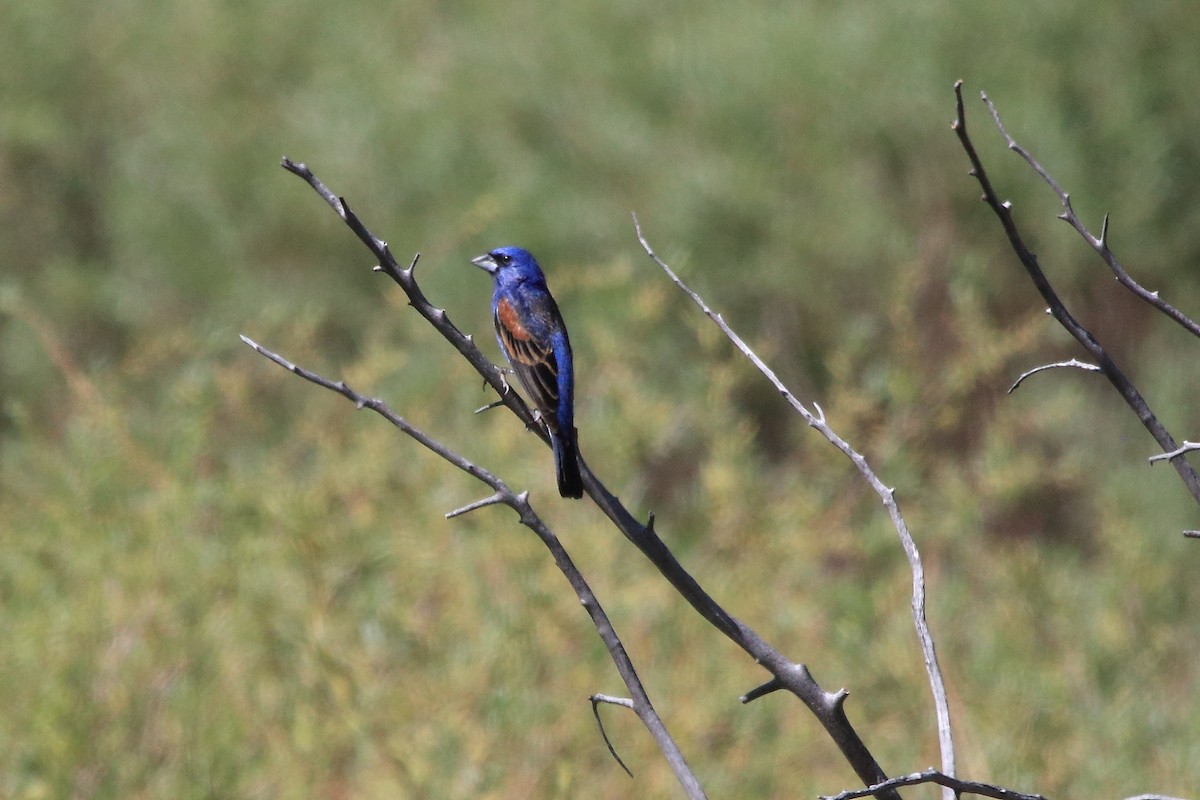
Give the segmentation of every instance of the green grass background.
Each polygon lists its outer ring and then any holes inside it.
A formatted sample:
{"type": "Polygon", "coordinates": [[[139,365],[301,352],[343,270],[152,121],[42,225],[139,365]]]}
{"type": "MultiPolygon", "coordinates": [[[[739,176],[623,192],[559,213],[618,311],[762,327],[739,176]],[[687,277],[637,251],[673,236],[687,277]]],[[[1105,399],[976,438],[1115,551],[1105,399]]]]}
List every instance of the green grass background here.
{"type": "Polygon", "coordinates": [[[1122,797],[1149,790],[1187,796],[1200,784],[1200,551],[1178,533],[1196,525],[1196,508],[1169,467],[1145,464],[1155,444],[1102,380],[1077,372],[1044,373],[1006,397],[1021,370],[1079,352],[1048,318],[983,204],[952,131],[954,79],[965,79],[970,124],[985,159],[1066,301],[1111,349],[1177,437],[1198,437],[1197,343],[1124,292],[1072,231],[1054,220],[1058,201],[1002,144],[975,97],[986,88],[1011,129],[1066,186],[1090,226],[1112,212],[1112,245],[1140,279],[1195,316],[1200,310],[1199,11],[1176,3],[768,3],[601,3],[15,2],[0,3],[0,738],[0,795],[14,798],[675,797],[677,785],[634,718],[607,708],[608,732],[637,777],[628,779],[605,752],[585,697],[622,688],[585,616],[535,539],[499,508],[446,522],[442,515],[485,491],[370,416],[266,363],[238,341],[238,332],[390,403],[415,423],[530,493],[597,588],[666,721],[712,797],[806,797],[854,785],[854,776],[801,705],[778,694],[744,707],[735,700],[764,674],[693,614],[590,505],[556,498],[549,455],[506,414],[471,415],[488,397],[476,376],[416,317],[346,229],[305,185],[276,166],[283,153],[310,164],[402,258],[420,249],[425,292],[492,353],[486,278],[466,262],[489,246],[520,242],[538,252],[569,322],[579,365],[579,431],[589,462],[637,513],[656,511],[661,532],[702,584],[830,689],[849,688],[848,712],[887,771],[900,773],[937,762],[933,714],[908,611],[909,570],[883,512],[847,462],[811,432],[641,254],[627,214],[636,209],[654,246],[895,486],[928,567],[930,618],[949,685],[962,774],[1060,797],[1122,797]]]}

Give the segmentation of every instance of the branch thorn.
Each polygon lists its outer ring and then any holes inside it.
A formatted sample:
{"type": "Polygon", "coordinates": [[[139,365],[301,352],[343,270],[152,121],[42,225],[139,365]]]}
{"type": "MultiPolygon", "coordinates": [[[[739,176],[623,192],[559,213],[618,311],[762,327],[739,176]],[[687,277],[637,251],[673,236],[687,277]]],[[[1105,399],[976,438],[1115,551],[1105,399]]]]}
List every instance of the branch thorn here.
{"type": "Polygon", "coordinates": [[[592,706],[593,712],[603,739],[611,755],[626,773],[632,778],[633,774],[617,753],[606,732],[601,718],[598,709],[600,703],[606,703],[623,706],[633,710],[633,701],[626,698],[618,698],[597,694],[589,697],[592,706]]]}
{"type": "Polygon", "coordinates": [[[451,519],[489,505],[499,504],[504,502],[504,496],[499,491],[486,498],[476,501],[445,514],[445,519],[451,519]]]}
{"type": "Polygon", "coordinates": [[[782,688],[782,684],[779,679],[773,677],[772,679],[761,685],[751,690],[738,699],[742,704],[746,704],[782,688]]]}
{"type": "Polygon", "coordinates": [[[477,415],[497,407],[503,405],[503,400],[498,399],[481,407],[476,409],[473,413],[477,415]]]}

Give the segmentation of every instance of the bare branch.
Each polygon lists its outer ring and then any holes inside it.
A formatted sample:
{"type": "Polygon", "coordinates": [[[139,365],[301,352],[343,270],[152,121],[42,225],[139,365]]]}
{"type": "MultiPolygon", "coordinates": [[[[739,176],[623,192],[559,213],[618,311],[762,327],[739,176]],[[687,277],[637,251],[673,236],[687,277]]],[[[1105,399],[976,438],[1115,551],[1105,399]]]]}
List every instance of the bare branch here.
{"type": "MultiPolygon", "coordinates": [[[[579,462],[585,490],[599,508],[631,543],[646,557],[697,612],[774,676],[784,688],[799,698],[817,717],[865,785],[876,783],[887,777],[846,716],[843,709],[845,693],[827,693],[813,680],[806,667],[789,659],[769,644],[755,631],[725,611],[681,565],[650,524],[642,525],[591,471],[581,455],[579,462]]],[[[508,390],[501,370],[484,357],[471,340],[450,323],[444,311],[433,308],[416,284],[412,271],[399,269],[382,241],[371,234],[349,210],[344,200],[338,198],[321,183],[306,166],[284,158],[283,167],[306,180],[331,206],[380,261],[380,270],[392,277],[406,294],[411,305],[442,334],[498,393],[506,406],[548,445],[548,437],[517,393],[508,390]]],[[[876,795],[882,800],[901,800],[895,790],[882,790],[876,795]]]]}
{"type": "Polygon", "coordinates": [[[689,798],[696,800],[706,797],[703,789],[653,706],[626,651],[594,593],[555,534],[544,523],[529,503],[527,493],[516,494],[498,476],[468,460],[409,423],[381,400],[360,395],[342,381],[333,381],[296,365],[244,336],[242,340],[260,354],[302,378],[346,397],[359,409],[367,408],[377,413],[407,435],[454,466],[491,487],[496,492],[493,496],[461,508],[450,515],[456,515],[481,506],[502,503],[517,512],[521,523],[535,533],[551,553],[559,569],[565,576],[589,615],[632,697],[632,707],[657,743],[689,798]]]}
{"type": "Polygon", "coordinates": [[[401,268],[385,242],[371,233],[351,209],[345,199],[337,196],[305,165],[285,157],[281,160],[283,168],[305,180],[330,206],[371,252],[378,262],[374,270],[384,273],[394,280],[406,294],[410,305],[455,347],[498,394],[502,403],[507,406],[548,445],[549,435],[534,423],[532,414],[518,393],[509,390],[501,368],[489,361],[473,342],[472,337],[463,333],[452,323],[444,310],[435,307],[424,295],[415,278],[415,267],[421,255],[416,254],[407,268],[401,268]]]}
{"type": "MultiPolygon", "coordinates": [[[[843,711],[845,692],[830,693],[823,690],[812,677],[805,665],[792,661],[766,642],[757,632],[725,611],[678,562],[674,555],[653,529],[653,516],[645,527],[604,487],[581,458],[580,466],[586,491],[601,509],[697,612],[772,674],[782,687],[800,699],[812,712],[865,784],[877,783],[887,777],[843,711]]],[[[893,790],[882,790],[876,796],[883,800],[901,800],[893,790]]]]}
{"type": "MultiPolygon", "coordinates": [[[[1101,370],[1164,451],[1174,450],[1177,446],[1175,440],[1154,415],[1141,394],[1091,333],[1078,322],[1068,310],[1044,274],[1035,255],[1025,243],[1015,223],[1010,203],[1001,201],[991,183],[967,131],[962,93],[962,81],[955,82],[957,116],[952,126],[972,165],[970,174],[977,179],[983,191],[983,199],[991,208],[1002,225],[1011,247],[1049,308],[1051,315],[1071,334],[1096,362],[1101,370]]],[[[1185,459],[1174,459],[1172,463],[1192,497],[1200,504],[1200,477],[1185,459]]],[[[981,93],[982,100],[988,104],[998,125],[999,119],[985,94],[981,93]]],[[[1004,133],[1007,142],[1012,140],[1004,133]]]]}
{"type": "MultiPolygon", "coordinates": [[[[722,331],[745,357],[750,360],[784,398],[802,417],[808,425],[814,428],[851,460],[860,473],[876,492],[888,513],[908,559],[912,576],[912,592],[911,605],[914,624],[922,652],[936,711],[940,751],[944,772],[953,775],[955,768],[955,755],[946,693],[933,639],[928,627],[925,611],[925,588],[921,558],[901,513],[893,491],[878,478],[864,457],[855,450],[826,423],[824,413],[817,405],[818,415],[814,415],[794,395],[778,377],[751,349],[720,315],[714,312],[697,293],[684,284],[669,266],[656,255],[643,234],[635,213],[633,219],[638,239],[647,254],[669,277],[722,331]]],[[[844,692],[835,701],[839,707],[844,699],[844,692]]],[[[751,699],[759,695],[755,691],[745,696],[751,699]]]]}
{"type": "Polygon", "coordinates": [[[1172,459],[1194,450],[1200,450],[1200,443],[1185,441],[1174,450],[1149,457],[1148,460],[1152,464],[1159,461],[1172,459]]]}
{"type": "Polygon", "coordinates": [[[1072,206],[1069,195],[1029,152],[1015,141],[1002,124],[995,106],[986,95],[981,95],[996,125],[1006,141],[1008,148],[1023,158],[1029,165],[1051,188],[1061,201],[1064,210],[1058,217],[1072,226],[1106,263],[1118,281],[1138,297],[1159,310],[1195,336],[1200,337],[1200,325],[1161,298],[1158,292],[1145,289],[1130,276],[1115,256],[1109,246],[1109,215],[1104,216],[1100,237],[1094,236],[1078,217],[1072,206]]]}
{"type": "Polygon", "coordinates": [[[866,796],[881,788],[895,788],[927,783],[934,783],[942,786],[953,793],[972,794],[1005,800],[1047,800],[1041,795],[1023,793],[990,784],[961,780],[941,773],[932,768],[923,772],[897,777],[865,789],[848,790],[833,796],[820,796],[820,800],[852,800],[866,796]]]}
{"type": "Polygon", "coordinates": [[[1051,363],[1039,366],[1025,372],[1016,380],[1008,390],[1009,395],[1016,390],[1023,381],[1032,375],[1045,370],[1056,368],[1076,368],[1088,371],[1099,372],[1102,370],[1097,366],[1072,358],[1067,361],[1051,363]]]}

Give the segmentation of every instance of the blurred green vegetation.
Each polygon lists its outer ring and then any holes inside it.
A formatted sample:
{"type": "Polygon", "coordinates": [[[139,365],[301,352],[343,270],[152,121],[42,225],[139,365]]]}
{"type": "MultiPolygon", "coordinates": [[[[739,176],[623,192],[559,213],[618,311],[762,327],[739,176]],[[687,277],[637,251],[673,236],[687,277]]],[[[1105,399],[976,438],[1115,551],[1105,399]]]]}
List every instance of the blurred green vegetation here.
{"type": "MultiPolygon", "coordinates": [[[[713,797],[802,797],[853,785],[853,776],[801,706],[776,695],[742,708],[735,700],[763,675],[681,603],[589,505],[555,497],[549,453],[505,414],[471,415],[486,399],[477,378],[410,312],[361,247],[308,188],[276,166],[282,153],[310,164],[401,257],[421,249],[424,290],[492,351],[485,279],[466,260],[491,245],[520,242],[539,253],[570,323],[580,368],[579,430],[589,461],[635,511],[656,510],[660,529],[705,586],[830,688],[850,688],[849,712],[886,770],[907,771],[937,762],[933,716],[908,613],[909,572],[883,512],[846,462],[808,430],[640,253],[627,213],[636,208],[654,246],[895,486],[927,563],[931,620],[950,689],[964,775],[1072,798],[1194,791],[1200,768],[1197,545],[1179,537],[1197,513],[1170,467],[1145,465],[1155,446],[1107,385],[1082,373],[1040,374],[1010,397],[1003,391],[1024,368],[1075,354],[1015,264],[950,132],[955,78],[994,97],[1009,128],[1066,186],[1089,225],[1112,212],[1112,243],[1134,273],[1194,316],[1200,309],[1198,10],[1173,4],[775,3],[370,3],[46,2],[0,4],[0,566],[0,795],[8,797],[676,797],[673,779],[633,717],[606,710],[608,730],[637,777],[631,782],[607,756],[584,698],[622,689],[597,639],[539,545],[501,509],[442,519],[482,490],[372,417],[268,364],[238,342],[238,332],[387,401],[417,424],[531,492],[598,590],[667,722],[713,797]]],[[[994,177],[1071,307],[1108,344],[1179,438],[1197,435],[1196,344],[1122,291],[1057,214],[1056,200],[1001,143],[973,98],[968,121],[994,177]]]]}

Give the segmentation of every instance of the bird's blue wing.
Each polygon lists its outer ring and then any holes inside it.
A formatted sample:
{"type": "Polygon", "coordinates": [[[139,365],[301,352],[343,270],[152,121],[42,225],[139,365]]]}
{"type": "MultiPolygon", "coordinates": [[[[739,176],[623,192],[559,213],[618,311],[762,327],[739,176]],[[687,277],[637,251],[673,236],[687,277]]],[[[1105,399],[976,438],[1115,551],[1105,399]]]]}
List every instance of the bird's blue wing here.
{"type": "Polygon", "coordinates": [[[515,303],[502,297],[496,304],[495,325],[498,337],[514,370],[533,403],[551,426],[556,424],[558,415],[559,385],[558,381],[559,367],[551,336],[546,335],[546,319],[543,312],[550,309],[535,308],[533,316],[519,312],[515,303]]]}

